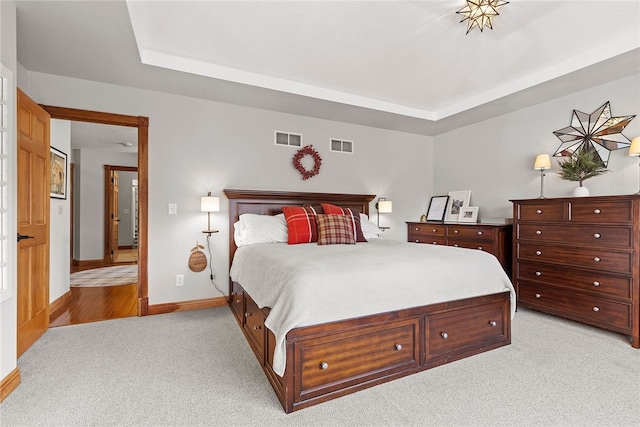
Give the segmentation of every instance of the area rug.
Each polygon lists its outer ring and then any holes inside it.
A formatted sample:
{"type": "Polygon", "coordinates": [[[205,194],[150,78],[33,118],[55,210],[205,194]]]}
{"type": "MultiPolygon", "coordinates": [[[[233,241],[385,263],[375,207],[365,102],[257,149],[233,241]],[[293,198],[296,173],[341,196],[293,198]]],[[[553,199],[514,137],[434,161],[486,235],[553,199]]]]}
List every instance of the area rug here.
{"type": "Polygon", "coordinates": [[[126,265],[124,266],[117,266],[94,269],[73,273],[70,275],[70,287],[92,287],[113,286],[137,283],[138,277],[138,265],[126,265]]]}

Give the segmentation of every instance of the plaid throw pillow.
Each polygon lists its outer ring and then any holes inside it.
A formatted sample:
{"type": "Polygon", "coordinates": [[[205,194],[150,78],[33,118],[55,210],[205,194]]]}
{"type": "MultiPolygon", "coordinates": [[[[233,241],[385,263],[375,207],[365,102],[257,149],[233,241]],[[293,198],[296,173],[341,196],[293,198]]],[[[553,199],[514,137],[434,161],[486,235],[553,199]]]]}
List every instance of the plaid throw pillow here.
{"type": "Polygon", "coordinates": [[[322,203],[321,205],[324,213],[327,214],[341,214],[349,217],[352,225],[353,232],[357,242],[367,242],[361,227],[361,221],[359,212],[354,212],[349,208],[344,208],[331,204],[322,203]]]}
{"type": "Polygon", "coordinates": [[[343,244],[354,244],[356,243],[353,232],[352,223],[348,216],[344,215],[338,215],[320,214],[317,216],[318,228],[318,245],[343,244]]]}
{"type": "Polygon", "coordinates": [[[291,244],[307,243],[316,242],[318,239],[318,231],[316,218],[317,214],[314,208],[309,206],[302,207],[300,206],[285,206],[281,208],[286,218],[288,233],[288,243],[291,244]]]}

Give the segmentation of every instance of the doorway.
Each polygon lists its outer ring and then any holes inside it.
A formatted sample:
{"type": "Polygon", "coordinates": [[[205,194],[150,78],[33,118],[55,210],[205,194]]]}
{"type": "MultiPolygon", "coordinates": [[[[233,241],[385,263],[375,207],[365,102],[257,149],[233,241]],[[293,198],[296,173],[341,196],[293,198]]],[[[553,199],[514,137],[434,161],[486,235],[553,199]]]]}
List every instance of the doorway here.
{"type": "MultiPolygon", "coordinates": [[[[136,175],[136,237],[135,244],[136,250],[137,284],[118,286],[111,289],[90,288],[77,293],[76,288],[71,288],[69,300],[85,305],[90,299],[110,299],[114,302],[106,312],[122,311],[134,315],[143,316],[148,314],[147,239],[148,189],[148,117],[123,115],[51,106],[42,106],[53,118],[75,122],[96,123],[110,125],[131,127],[137,129],[137,147],[138,145],[136,175]],[[128,302],[124,304],[116,304],[119,300],[128,302]]],[[[84,323],[79,313],[86,313],[90,311],[78,308],[74,320],[69,312],[67,321],[72,322],[62,324],[84,323]]],[[[89,321],[106,320],[99,318],[95,318],[89,321]]],[[[52,321],[51,326],[60,326],[52,321]]],[[[74,169],[74,176],[79,171],[74,169]]],[[[79,238],[74,232],[74,239],[79,238]]]]}

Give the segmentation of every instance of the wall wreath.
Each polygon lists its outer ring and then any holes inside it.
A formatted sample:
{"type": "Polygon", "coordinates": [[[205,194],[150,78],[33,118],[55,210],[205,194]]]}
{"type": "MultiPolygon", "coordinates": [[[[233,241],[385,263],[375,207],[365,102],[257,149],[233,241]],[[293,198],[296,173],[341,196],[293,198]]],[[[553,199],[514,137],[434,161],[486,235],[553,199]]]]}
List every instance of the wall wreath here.
{"type": "Polygon", "coordinates": [[[302,175],[304,181],[318,174],[319,172],[322,161],[322,159],[318,152],[313,148],[313,145],[308,145],[304,147],[299,149],[293,157],[293,165],[302,175]],[[305,156],[311,156],[314,161],[313,168],[309,169],[305,168],[301,161],[305,156]]]}

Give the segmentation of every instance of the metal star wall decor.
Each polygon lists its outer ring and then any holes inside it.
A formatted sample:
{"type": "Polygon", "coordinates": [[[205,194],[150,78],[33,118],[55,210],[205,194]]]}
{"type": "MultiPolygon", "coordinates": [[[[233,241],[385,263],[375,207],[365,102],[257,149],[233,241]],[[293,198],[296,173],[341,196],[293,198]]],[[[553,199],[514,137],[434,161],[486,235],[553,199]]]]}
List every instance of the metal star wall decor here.
{"type": "Polygon", "coordinates": [[[467,34],[474,28],[478,27],[482,33],[485,26],[492,29],[492,19],[498,15],[497,8],[509,3],[508,1],[498,0],[467,0],[467,5],[455,13],[465,16],[460,22],[468,21],[467,24],[467,34]]]}
{"type": "Polygon", "coordinates": [[[571,156],[578,150],[582,148],[595,150],[595,154],[604,167],[607,167],[611,151],[629,147],[632,142],[621,133],[635,115],[612,117],[610,103],[606,103],[589,115],[573,109],[571,126],[552,132],[563,142],[554,153],[553,157],[571,156]]]}

